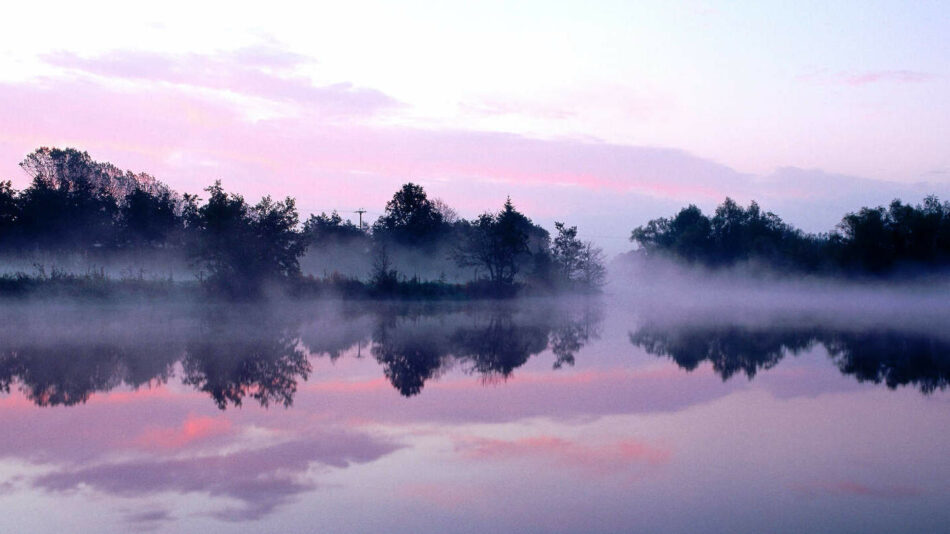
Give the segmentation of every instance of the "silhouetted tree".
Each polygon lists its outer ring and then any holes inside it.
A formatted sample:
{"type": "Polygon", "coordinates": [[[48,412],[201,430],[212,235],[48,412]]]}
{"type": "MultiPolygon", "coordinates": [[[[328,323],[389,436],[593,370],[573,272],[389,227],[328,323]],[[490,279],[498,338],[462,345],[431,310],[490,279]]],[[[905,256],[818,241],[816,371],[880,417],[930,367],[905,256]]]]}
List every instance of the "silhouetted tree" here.
{"type": "Polygon", "coordinates": [[[181,206],[179,201],[174,197],[172,192],[166,189],[156,194],[152,193],[146,189],[137,187],[126,196],[124,204],[120,208],[120,220],[126,243],[136,245],[144,245],[150,247],[165,247],[176,243],[174,238],[180,237],[184,222],[180,215],[181,206]]]}
{"type": "Polygon", "coordinates": [[[377,243],[373,251],[373,263],[370,283],[375,292],[382,295],[393,295],[398,284],[398,272],[393,266],[386,243],[377,243]]]}
{"type": "Polygon", "coordinates": [[[899,266],[928,265],[950,265],[950,203],[940,203],[936,197],[928,196],[922,205],[914,206],[904,204],[897,200],[893,201],[889,207],[865,208],[845,216],[839,225],[836,243],[841,264],[848,269],[875,272],[885,272],[899,266]]]}
{"type": "Polygon", "coordinates": [[[429,246],[435,244],[447,229],[443,216],[436,207],[428,198],[423,188],[415,183],[406,183],[400,189],[386,205],[385,212],[374,224],[374,234],[386,239],[391,239],[400,244],[414,246],[429,246]]]}
{"type": "Polygon", "coordinates": [[[256,246],[256,259],[259,263],[258,271],[266,278],[274,278],[285,279],[300,275],[299,260],[306,246],[297,231],[299,220],[294,199],[289,197],[282,201],[274,202],[269,196],[265,196],[260,202],[251,209],[251,220],[256,246]]]}
{"type": "Polygon", "coordinates": [[[485,213],[472,223],[466,224],[461,230],[461,239],[453,254],[459,266],[464,267],[474,266],[483,268],[488,272],[490,280],[496,284],[509,285],[514,283],[515,277],[531,254],[528,246],[529,238],[526,229],[532,225],[526,217],[515,209],[509,197],[501,211],[496,214],[485,213]]]}
{"type": "Polygon", "coordinates": [[[580,257],[577,281],[585,291],[598,291],[606,282],[607,270],[605,264],[605,256],[601,248],[594,246],[592,242],[586,242],[582,251],[580,257]]]}
{"type": "Polygon", "coordinates": [[[668,254],[681,258],[690,262],[705,258],[710,248],[711,222],[694,204],[682,210],[672,219],[662,218],[651,220],[644,226],[634,229],[631,235],[631,240],[637,243],[647,255],[668,254]]]}
{"type": "Polygon", "coordinates": [[[11,248],[17,236],[18,227],[21,217],[17,191],[12,186],[11,181],[0,181],[0,251],[11,248]]]}
{"type": "Polygon", "coordinates": [[[582,242],[577,236],[577,226],[567,227],[563,222],[554,222],[558,234],[553,241],[552,252],[552,260],[561,283],[570,288],[585,291],[595,291],[602,287],[606,279],[606,269],[603,251],[589,242],[582,242]]]}
{"type": "Polygon", "coordinates": [[[32,184],[21,197],[22,214],[25,237],[31,242],[58,249],[66,248],[86,253],[96,248],[115,246],[118,236],[115,222],[118,211],[117,192],[123,192],[136,180],[134,176],[123,174],[113,166],[94,162],[87,153],[71,149],[57,149],[41,148],[30,154],[20,165],[32,178],[32,184]]]}
{"type": "Polygon", "coordinates": [[[208,279],[213,287],[235,296],[256,296],[267,282],[282,282],[299,275],[299,258],[304,249],[304,243],[295,228],[299,221],[293,198],[278,203],[265,196],[255,207],[248,206],[241,195],[226,193],[219,181],[205,190],[210,194],[206,204],[197,209],[194,222],[198,235],[193,253],[198,264],[208,275],[208,279]]]}
{"type": "Polygon", "coordinates": [[[553,241],[552,252],[552,259],[561,277],[566,281],[574,280],[579,270],[580,262],[580,258],[584,245],[577,237],[577,226],[567,227],[563,222],[555,222],[555,227],[557,234],[553,241]]]}
{"type": "Polygon", "coordinates": [[[665,255],[713,267],[730,266],[740,262],[752,261],[787,270],[886,274],[897,268],[929,268],[950,265],[950,203],[940,203],[936,197],[930,196],[919,206],[906,205],[896,200],[888,207],[865,208],[846,215],[832,234],[806,234],[788,225],[773,213],[763,212],[754,201],[745,209],[728,198],[717,209],[712,219],[707,218],[694,205],[684,209],[673,219],[656,219],[632,231],[631,238],[646,256],[665,255]]]}
{"type": "Polygon", "coordinates": [[[312,215],[304,224],[302,233],[309,246],[320,247],[333,243],[343,243],[359,239],[365,239],[368,235],[349,220],[343,221],[342,217],[334,210],[330,215],[323,213],[319,215],[312,215]]]}

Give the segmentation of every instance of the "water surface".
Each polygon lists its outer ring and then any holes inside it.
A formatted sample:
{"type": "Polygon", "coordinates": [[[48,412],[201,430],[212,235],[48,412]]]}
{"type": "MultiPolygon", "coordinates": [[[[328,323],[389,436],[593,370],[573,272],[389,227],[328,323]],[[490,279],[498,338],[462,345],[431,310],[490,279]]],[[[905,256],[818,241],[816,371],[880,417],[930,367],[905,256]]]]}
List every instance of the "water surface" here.
{"type": "Polygon", "coordinates": [[[926,305],[860,302],[843,310],[824,302],[777,306],[689,303],[602,298],[505,302],[421,304],[314,303],[274,306],[7,305],[0,308],[0,411],[0,531],[191,532],[503,532],[942,532],[950,520],[950,462],[945,461],[950,429],[950,319],[937,298],[926,305]]]}

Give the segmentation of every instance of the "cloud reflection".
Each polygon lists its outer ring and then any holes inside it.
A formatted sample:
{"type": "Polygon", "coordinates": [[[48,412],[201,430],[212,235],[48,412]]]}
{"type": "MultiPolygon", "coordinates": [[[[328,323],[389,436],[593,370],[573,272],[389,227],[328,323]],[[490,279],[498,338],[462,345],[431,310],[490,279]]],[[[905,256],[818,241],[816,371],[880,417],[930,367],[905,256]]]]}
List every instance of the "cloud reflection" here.
{"type": "Polygon", "coordinates": [[[241,506],[223,508],[211,513],[217,518],[232,521],[255,520],[267,515],[299,494],[315,489],[318,485],[307,473],[315,465],[338,468],[375,461],[399,448],[396,444],[364,435],[346,432],[328,432],[250,450],[226,451],[218,454],[179,458],[156,458],[150,457],[63,468],[37,478],[33,481],[33,486],[52,492],[63,492],[86,486],[107,494],[123,497],[144,497],[162,492],[189,493],[202,493],[215,497],[225,497],[237,500],[241,506]]]}

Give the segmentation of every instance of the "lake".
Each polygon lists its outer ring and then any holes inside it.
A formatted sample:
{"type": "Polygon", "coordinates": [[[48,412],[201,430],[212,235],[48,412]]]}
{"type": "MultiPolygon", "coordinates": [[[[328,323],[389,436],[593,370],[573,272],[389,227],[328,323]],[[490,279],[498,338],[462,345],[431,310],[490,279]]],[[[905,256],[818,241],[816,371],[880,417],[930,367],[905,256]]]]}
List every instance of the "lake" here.
{"type": "Polygon", "coordinates": [[[792,293],[773,298],[762,293],[674,298],[662,294],[466,303],[321,302],[258,306],[6,303],[0,307],[0,532],[632,532],[888,532],[946,532],[950,523],[950,394],[950,313],[944,294],[792,293]]]}

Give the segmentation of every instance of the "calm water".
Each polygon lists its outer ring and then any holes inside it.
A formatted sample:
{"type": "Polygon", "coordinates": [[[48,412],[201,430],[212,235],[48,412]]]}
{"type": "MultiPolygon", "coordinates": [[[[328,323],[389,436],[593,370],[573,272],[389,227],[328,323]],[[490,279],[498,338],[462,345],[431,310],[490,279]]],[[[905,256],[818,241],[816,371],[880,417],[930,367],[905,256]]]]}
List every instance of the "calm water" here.
{"type": "Polygon", "coordinates": [[[643,303],[607,297],[600,299],[477,304],[401,305],[320,303],[265,309],[250,308],[8,305],[0,309],[0,489],[0,532],[407,532],[948,532],[950,519],[950,313],[937,298],[925,306],[856,301],[843,310],[827,304],[755,305],[643,303]]]}

